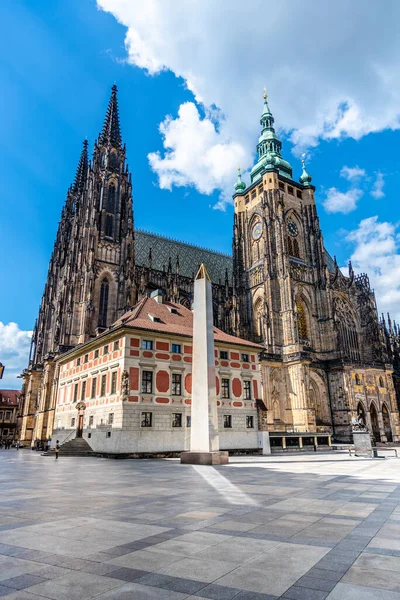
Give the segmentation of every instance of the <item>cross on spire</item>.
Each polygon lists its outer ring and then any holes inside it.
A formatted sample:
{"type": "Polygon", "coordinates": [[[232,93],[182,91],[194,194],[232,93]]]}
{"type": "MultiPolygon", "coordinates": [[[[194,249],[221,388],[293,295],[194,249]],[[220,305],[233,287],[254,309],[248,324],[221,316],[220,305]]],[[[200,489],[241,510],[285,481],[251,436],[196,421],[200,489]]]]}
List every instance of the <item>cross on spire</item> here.
{"type": "Polygon", "coordinates": [[[117,87],[114,83],[112,87],[112,91],[106,115],[102,132],[100,137],[100,141],[104,146],[108,143],[117,148],[121,146],[121,136],[119,118],[117,96],[117,87]]]}

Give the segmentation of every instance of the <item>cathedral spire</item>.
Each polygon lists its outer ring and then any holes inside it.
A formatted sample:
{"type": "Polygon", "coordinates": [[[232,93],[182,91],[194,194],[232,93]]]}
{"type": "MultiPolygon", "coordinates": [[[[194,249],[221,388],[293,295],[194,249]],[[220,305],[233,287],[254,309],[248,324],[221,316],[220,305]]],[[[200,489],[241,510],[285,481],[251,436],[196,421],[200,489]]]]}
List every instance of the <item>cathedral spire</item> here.
{"type": "Polygon", "coordinates": [[[282,143],[276,133],[274,126],[274,118],[268,104],[266,91],[264,87],[263,100],[264,98],[263,110],[260,121],[261,129],[261,133],[257,145],[258,161],[250,173],[251,183],[259,179],[262,171],[271,169],[278,170],[283,176],[292,179],[292,167],[287,161],[283,159],[281,153],[282,147],[282,143]]]}
{"type": "Polygon", "coordinates": [[[101,145],[105,145],[108,143],[117,148],[121,146],[121,136],[119,119],[117,95],[117,87],[114,83],[112,87],[112,91],[106,115],[102,132],[100,138],[101,145]]]}
{"type": "Polygon", "coordinates": [[[80,192],[84,186],[86,179],[87,175],[88,163],[88,141],[85,139],[83,143],[83,146],[74,181],[72,188],[72,190],[76,193],[80,192]]]}

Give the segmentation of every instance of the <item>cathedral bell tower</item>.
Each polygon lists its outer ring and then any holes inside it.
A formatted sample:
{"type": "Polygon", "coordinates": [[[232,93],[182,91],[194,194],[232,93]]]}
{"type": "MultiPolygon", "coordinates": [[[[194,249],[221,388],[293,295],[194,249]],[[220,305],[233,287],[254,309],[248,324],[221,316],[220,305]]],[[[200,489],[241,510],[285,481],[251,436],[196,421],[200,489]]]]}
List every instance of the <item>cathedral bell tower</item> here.
{"type": "MultiPolygon", "coordinates": [[[[314,188],[303,164],[303,173],[298,183],[293,179],[292,167],[282,156],[282,143],[274,130],[274,119],[264,92],[264,104],[260,121],[261,131],[257,146],[258,159],[250,174],[250,184],[246,187],[240,172],[235,186],[233,248],[235,288],[237,296],[236,335],[264,344],[264,397],[268,401],[269,417],[277,426],[287,424],[304,431],[315,425],[315,412],[309,411],[310,376],[308,366],[310,362],[310,351],[316,354],[323,350],[322,339],[329,336],[329,313],[327,299],[327,280],[323,241],[315,205],[314,188]]],[[[329,421],[329,410],[326,402],[324,417],[329,421]]]]}
{"type": "Polygon", "coordinates": [[[53,392],[57,377],[54,360],[57,355],[91,338],[108,327],[133,304],[134,243],[131,177],[126,162],[126,146],[122,145],[117,100],[117,87],[113,85],[103,128],[95,144],[92,163],[88,158],[88,141],[84,142],[74,182],[68,190],[66,201],[62,211],[38,317],[33,334],[29,365],[23,374],[25,399],[23,413],[21,439],[25,441],[44,440],[51,434],[53,408],[55,399],[53,392]]]}
{"type": "Polygon", "coordinates": [[[122,145],[117,100],[117,89],[114,84],[102,132],[95,144],[89,191],[91,199],[88,206],[89,237],[90,241],[88,250],[86,307],[80,334],[86,339],[112,324],[133,302],[132,292],[134,261],[132,197],[131,192],[131,179],[126,162],[126,146],[122,145]]]}

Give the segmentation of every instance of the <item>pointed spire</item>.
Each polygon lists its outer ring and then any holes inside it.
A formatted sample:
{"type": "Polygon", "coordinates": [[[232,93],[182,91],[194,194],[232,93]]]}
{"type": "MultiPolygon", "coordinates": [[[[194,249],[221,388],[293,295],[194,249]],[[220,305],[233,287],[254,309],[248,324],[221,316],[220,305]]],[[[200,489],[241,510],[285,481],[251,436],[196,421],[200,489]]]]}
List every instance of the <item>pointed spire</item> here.
{"type": "Polygon", "coordinates": [[[272,114],[269,107],[267,100],[268,97],[266,91],[266,87],[264,87],[264,96],[263,94],[264,101],[264,105],[263,110],[262,117],[267,116],[271,116],[272,118],[272,114]]]}
{"type": "Polygon", "coordinates": [[[266,169],[277,169],[279,173],[288,178],[292,179],[292,166],[281,156],[282,143],[276,133],[274,127],[274,118],[268,104],[266,91],[264,87],[263,99],[264,98],[263,110],[260,121],[261,127],[261,134],[259,138],[257,146],[258,160],[256,164],[253,168],[250,174],[251,183],[259,179],[262,172],[266,169]]]}
{"type": "Polygon", "coordinates": [[[72,192],[78,193],[82,190],[86,181],[88,166],[88,142],[86,138],[83,143],[83,146],[74,182],[72,186],[72,192]]]}
{"type": "Polygon", "coordinates": [[[350,259],[348,264],[349,274],[349,278],[351,281],[352,282],[354,278],[354,271],[352,266],[352,262],[350,259]]]}
{"type": "Polygon", "coordinates": [[[118,108],[117,95],[117,87],[114,83],[112,87],[112,91],[101,136],[100,137],[100,141],[104,146],[108,143],[115,147],[121,147],[121,134],[120,129],[118,108]]]}

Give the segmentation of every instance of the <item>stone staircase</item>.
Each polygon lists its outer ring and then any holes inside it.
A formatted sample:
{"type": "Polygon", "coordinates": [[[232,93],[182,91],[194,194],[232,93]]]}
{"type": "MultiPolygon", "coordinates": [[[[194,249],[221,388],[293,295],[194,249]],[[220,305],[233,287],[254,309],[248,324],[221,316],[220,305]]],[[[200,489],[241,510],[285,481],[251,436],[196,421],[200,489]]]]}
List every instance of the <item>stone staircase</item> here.
{"type": "MultiPolygon", "coordinates": [[[[63,456],[89,456],[94,454],[92,449],[86,440],[82,438],[74,438],[61,444],[59,454],[63,456]]],[[[54,455],[54,449],[52,449],[51,454],[54,455]]]]}

